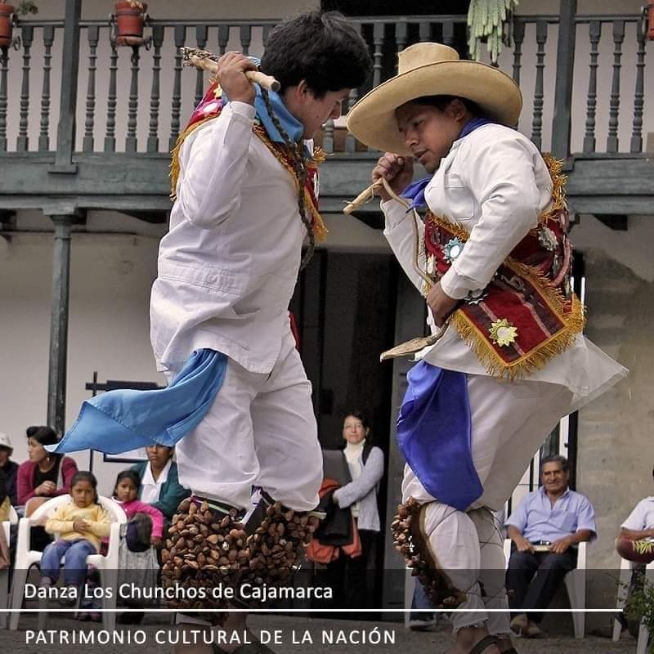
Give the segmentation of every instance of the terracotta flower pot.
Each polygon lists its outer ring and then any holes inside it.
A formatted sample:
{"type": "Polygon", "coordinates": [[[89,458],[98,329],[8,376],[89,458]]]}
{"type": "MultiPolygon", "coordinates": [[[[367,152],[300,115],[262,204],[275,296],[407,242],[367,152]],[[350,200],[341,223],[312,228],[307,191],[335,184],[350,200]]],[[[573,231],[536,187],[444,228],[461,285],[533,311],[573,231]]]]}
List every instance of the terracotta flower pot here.
{"type": "Polygon", "coordinates": [[[650,40],[654,40],[654,0],[649,0],[646,6],[647,16],[647,25],[648,29],[647,34],[647,38],[650,40]]]}
{"type": "Polygon", "coordinates": [[[116,2],[115,6],[116,26],[116,35],[119,42],[121,38],[127,37],[139,39],[143,37],[144,24],[145,20],[145,13],[147,9],[147,4],[143,3],[143,8],[136,7],[132,7],[130,2],[122,1],[124,2],[116,2]]]}
{"type": "Polygon", "coordinates": [[[15,9],[13,5],[5,3],[0,3],[0,47],[9,47],[12,42],[13,31],[12,16],[15,9]]]}

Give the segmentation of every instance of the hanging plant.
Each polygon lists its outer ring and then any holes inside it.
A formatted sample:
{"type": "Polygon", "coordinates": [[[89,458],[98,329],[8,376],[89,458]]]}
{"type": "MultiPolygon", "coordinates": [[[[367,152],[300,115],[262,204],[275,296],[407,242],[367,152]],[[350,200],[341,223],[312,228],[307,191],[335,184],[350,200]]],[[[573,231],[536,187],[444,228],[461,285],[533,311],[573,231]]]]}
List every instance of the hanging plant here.
{"type": "Polygon", "coordinates": [[[646,17],[647,37],[650,40],[654,40],[654,0],[648,0],[647,4],[643,9],[646,17]]]}
{"type": "Polygon", "coordinates": [[[5,48],[11,46],[13,39],[13,25],[15,16],[24,16],[38,13],[38,8],[36,4],[33,0],[21,0],[16,2],[15,6],[4,0],[0,0],[0,46],[5,48]]]}
{"type": "Polygon", "coordinates": [[[143,34],[146,17],[147,3],[135,0],[127,0],[115,2],[116,36],[116,41],[118,45],[138,45],[144,42],[143,34]]]}
{"type": "Polygon", "coordinates": [[[505,26],[509,24],[513,13],[518,4],[518,0],[471,0],[469,8],[467,21],[469,30],[468,46],[471,59],[479,61],[481,54],[481,44],[485,42],[491,59],[491,63],[496,64],[503,45],[512,45],[510,30],[505,35],[505,26]]]}

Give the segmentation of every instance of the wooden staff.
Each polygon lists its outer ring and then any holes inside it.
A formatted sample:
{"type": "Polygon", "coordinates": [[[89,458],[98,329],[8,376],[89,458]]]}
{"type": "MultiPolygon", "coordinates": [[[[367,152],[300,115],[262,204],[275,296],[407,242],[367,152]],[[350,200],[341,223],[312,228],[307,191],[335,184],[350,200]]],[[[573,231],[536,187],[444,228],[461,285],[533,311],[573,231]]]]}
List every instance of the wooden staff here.
{"type": "MultiPolygon", "coordinates": [[[[205,70],[215,75],[217,72],[217,64],[218,58],[212,51],[183,47],[179,49],[186,65],[193,66],[199,69],[205,70]]],[[[265,74],[260,71],[247,70],[245,73],[250,82],[258,84],[265,89],[277,92],[281,87],[280,83],[273,77],[265,74]]]]}
{"type": "Polygon", "coordinates": [[[350,215],[355,209],[371,200],[374,196],[376,189],[380,188],[383,184],[383,183],[380,179],[369,186],[354,199],[347,204],[343,209],[343,213],[350,215]]]}

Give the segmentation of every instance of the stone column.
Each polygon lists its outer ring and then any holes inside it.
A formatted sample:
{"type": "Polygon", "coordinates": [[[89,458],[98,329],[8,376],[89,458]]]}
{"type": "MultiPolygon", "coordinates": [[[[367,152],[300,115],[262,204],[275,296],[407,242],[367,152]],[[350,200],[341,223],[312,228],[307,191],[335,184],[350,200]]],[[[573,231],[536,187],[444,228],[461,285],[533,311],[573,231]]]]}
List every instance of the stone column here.
{"type": "Polygon", "coordinates": [[[65,426],[65,408],[69,306],[71,230],[75,219],[75,214],[50,215],[55,227],[53,255],[52,298],[48,390],[47,422],[59,434],[63,434],[65,426]]]}

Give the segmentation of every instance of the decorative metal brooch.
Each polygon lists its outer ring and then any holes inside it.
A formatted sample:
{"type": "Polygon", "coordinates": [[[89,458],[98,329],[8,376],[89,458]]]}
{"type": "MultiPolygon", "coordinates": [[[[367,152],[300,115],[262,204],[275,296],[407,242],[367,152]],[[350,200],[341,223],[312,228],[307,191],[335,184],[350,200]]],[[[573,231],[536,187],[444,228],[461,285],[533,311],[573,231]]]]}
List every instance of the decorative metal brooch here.
{"type": "Polygon", "coordinates": [[[447,242],[443,249],[444,257],[447,262],[451,263],[458,258],[463,250],[465,243],[458,238],[454,237],[447,242]]]}
{"type": "Polygon", "coordinates": [[[492,342],[502,347],[507,346],[515,342],[518,334],[518,330],[515,326],[511,325],[507,319],[498,319],[497,321],[493,322],[489,331],[492,342]]]}

